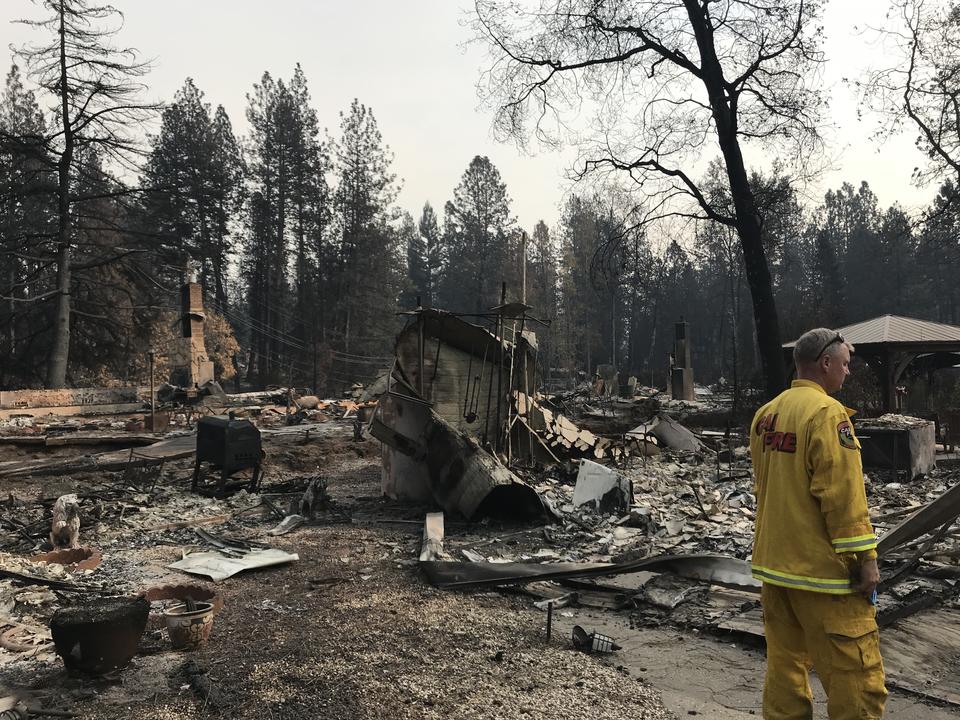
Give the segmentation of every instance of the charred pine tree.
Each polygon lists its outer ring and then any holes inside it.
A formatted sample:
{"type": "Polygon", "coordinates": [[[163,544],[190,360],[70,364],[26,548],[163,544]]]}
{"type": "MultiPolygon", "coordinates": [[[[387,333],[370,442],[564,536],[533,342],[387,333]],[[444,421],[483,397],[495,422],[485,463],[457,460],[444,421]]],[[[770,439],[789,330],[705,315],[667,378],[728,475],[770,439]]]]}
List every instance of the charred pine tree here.
{"type": "MultiPolygon", "coordinates": [[[[72,208],[77,199],[73,185],[77,159],[86,150],[106,163],[115,163],[129,171],[137,171],[138,146],[135,136],[145,119],[154,113],[158,107],[140,100],[144,87],[138,80],[147,73],[149,65],[139,60],[135,49],[114,47],[112,43],[123,17],[113,7],[93,5],[86,0],[37,0],[48,16],[38,20],[19,21],[53,36],[50,43],[26,46],[18,50],[38,87],[57,100],[56,130],[52,126],[45,139],[46,150],[56,168],[57,228],[55,263],[57,272],[52,347],[47,361],[46,384],[52,388],[64,387],[66,379],[71,337],[72,254],[74,239],[72,208]]],[[[108,192],[113,198],[124,194],[128,189],[116,186],[108,192]]]]}

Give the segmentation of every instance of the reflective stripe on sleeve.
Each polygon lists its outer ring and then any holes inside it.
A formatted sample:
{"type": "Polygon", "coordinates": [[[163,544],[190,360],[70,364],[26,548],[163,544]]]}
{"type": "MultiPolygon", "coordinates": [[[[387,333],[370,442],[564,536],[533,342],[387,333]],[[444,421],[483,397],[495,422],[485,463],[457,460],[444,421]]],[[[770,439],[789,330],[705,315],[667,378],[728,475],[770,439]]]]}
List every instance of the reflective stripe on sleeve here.
{"type": "Polygon", "coordinates": [[[851,594],[855,592],[849,579],[838,579],[818,578],[792,575],[760,566],[752,565],[752,575],[758,580],[779,586],[830,594],[851,594]]]}
{"type": "Polygon", "coordinates": [[[836,553],[841,553],[856,552],[873,549],[877,547],[877,537],[873,534],[869,534],[855,537],[839,538],[832,541],[832,545],[836,553]]]}

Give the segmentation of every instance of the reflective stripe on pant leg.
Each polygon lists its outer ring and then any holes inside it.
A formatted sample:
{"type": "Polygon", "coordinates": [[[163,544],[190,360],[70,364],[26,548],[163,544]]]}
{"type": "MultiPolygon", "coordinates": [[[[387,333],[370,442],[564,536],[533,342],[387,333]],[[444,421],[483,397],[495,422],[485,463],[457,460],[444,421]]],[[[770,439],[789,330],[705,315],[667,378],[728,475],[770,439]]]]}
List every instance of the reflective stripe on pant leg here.
{"type": "Polygon", "coordinates": [[[828,696],[828,713],[831,720],[877,720],[882,717],[887,692],[884,686],[884,672],[879,646],[879,634],[875,620],[875,610],[861,595],[825,596],[814,593],[801,593],[801,597],[791,599],[798,617],[806,632],[807,643],[817,670],[828,696]]]}
{"type": "Polygon", "coordinates": [[[810,720],[812,716],[812,695],[808,678],[809,656],[806,650],[803,630],[790,605],[788,594],[793,591],[765,583],[762,587],[762,599],[767,650],[767,668],[763,696],[763,719],[768,720],[810,720]]]}

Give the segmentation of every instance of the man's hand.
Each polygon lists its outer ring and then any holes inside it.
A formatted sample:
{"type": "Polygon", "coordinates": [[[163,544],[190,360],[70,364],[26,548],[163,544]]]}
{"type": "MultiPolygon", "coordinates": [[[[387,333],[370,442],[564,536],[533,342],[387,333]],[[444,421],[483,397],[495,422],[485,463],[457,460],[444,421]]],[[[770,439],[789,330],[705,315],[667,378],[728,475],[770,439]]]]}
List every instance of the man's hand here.
{"type": "Polygon", "coordinates": [[[862,593],[869,599],[879,583],[880,577],[877,560],[876,559],[864,560],[859,567],[859,583],[856,589],[862,593]]]}

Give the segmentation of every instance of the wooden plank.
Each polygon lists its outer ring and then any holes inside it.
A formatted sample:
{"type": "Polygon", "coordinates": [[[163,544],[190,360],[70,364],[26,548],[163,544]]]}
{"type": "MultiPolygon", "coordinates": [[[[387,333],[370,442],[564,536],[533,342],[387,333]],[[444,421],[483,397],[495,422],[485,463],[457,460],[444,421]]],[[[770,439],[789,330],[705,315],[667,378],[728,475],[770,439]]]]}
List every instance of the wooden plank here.
{"type": "Polygon", "coordinates": [[[518,418],[519,423],[523,426],[520,432],[527,431],[531,448],[531,454],[535,456],[537,450],[541,451],[549,457],[556,464],[562,464],[558,457],[552,451],[542,436],[532,430],[529,425],[525,422],[523,418],[518,418]]]}
{"type": "Polygon", "coordinates": [[[227,513],[222,515],[212,516],[193,519],[189,520],[175,521],[143,527],[129,523],[127,523],[138,530],[149,531],[156,531],[172,529],[179,529],[207,525],[214,525],[226,523],[233,517],[227,513]]]}
{"type": "MultiPolygon", "coordinates": [[[[130,464],[130,449],[120,450],[90,455],[78,455],[70,458],[40,459],[0,463],[0,478],[35,475],[68,474],[90,470],[112,470],[121,469],[130,464]]],[[[161,441],[137,450],[133,462],[141,462],[145,460],[171,460],[192,456],[196,450],[196,434],[190,434],[161,441]]]]}
{"type": "Polygon", "coordinates": [[[579,428],[573,423],[569,419],[562,415],[558,415],[556,418],[556,423],[559,428],[563,431],[569,431],[579,433],[579,428]]]}
{"type": "Polygon", "coordinates": [[[77,432],[65,434],[44,436],[46,447],[79,446],[106,444],[135,446],[152,445],[161,438],[155,434],[77,432]]]}
{"type": "Polygon", "coordinates": [[[423,536],[419,561],[434,561],[443,560],[444,522],[444,512],[427,513],[424,523],[423,536]]]}
{"type": "Polygon", "coordinates": [[[42,417],[47,415],[66,416],[109,415],[136,412],[142,412],[144,408],[144,402],[115,404],[58,406],[29,408],[18,408],[0,409],[0,420],[5,420],[14,417],[42,417]]]}

